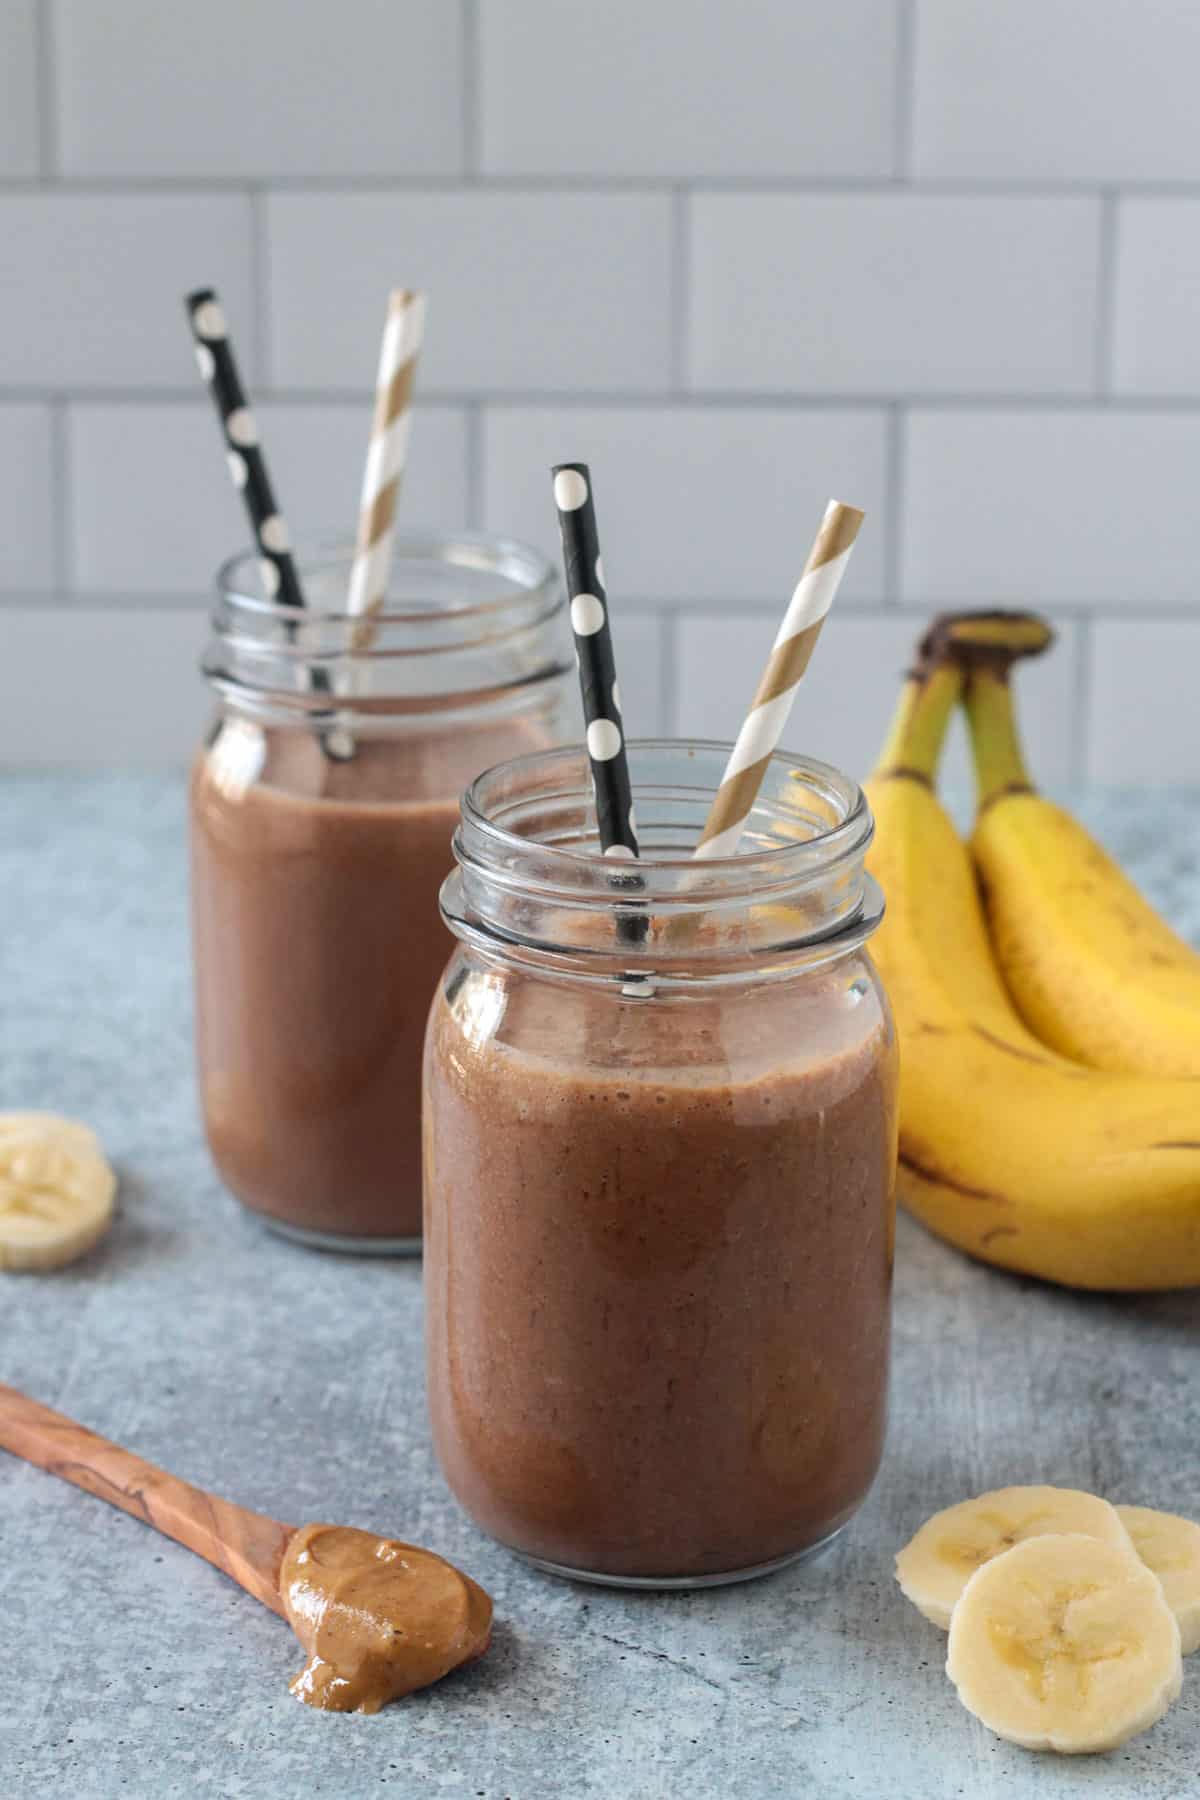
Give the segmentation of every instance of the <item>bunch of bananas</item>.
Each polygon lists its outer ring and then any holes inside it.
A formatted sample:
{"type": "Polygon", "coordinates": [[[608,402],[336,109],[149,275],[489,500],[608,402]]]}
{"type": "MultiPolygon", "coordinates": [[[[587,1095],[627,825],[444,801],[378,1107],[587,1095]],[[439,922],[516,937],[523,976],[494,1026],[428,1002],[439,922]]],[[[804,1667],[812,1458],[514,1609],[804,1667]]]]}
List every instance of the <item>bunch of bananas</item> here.
{"type": "Polygon", "coordinates": [[[1084,1289],[1145,1290],[1200,1285],[1200,957],[1174,934],[1079,823],[1034,790],[1017,738],[1010,679],[1016,660],[1047,648],[1053,633],[1032,614],[962,614],[939,619],[924,640],[868,790],[878,827],[870,863],[889,908],[873,948],[895,1012],[901,1050],[899,1197],[930,1229],[972,1255],[1003,1267],[1084,1289]],[[978,814],[969,848],[938,800],[934,783],[947,724],[959,703],[965,704],[979,784],[978,814]]]}

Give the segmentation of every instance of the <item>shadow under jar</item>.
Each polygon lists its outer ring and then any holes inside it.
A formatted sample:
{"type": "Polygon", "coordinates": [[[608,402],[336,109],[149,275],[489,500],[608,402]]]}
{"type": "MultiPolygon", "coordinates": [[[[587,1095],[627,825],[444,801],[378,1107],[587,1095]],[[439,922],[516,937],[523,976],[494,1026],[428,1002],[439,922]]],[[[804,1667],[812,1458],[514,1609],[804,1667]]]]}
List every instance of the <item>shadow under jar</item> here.
{"type": "Polygon", "coordinates": [[[438,891],[448,868],[459,793],[482,769],[518,753],[562,741],[570,694],[561,590],[551,566],[537,553],[501,539],[398,533],[386,611],[370,627],[344,612],[349,557],[333,548],[299,560],[308,605],[302,615],[261,597],[253,557],[238,558],[221,569],[204,672],[216,696],[216,718],[194,765],[191,786],[192,905],[199,1076],[206,1135],[219,1174],[238,1199],[276,1229],[320,1246],[368,1251],[420,1249],[420,1071],[425,1020],[437,978],[452,946],[438,913],[438,891]]]}
{"type": "Polygon", "coordinates": [[[882,915],[880,894],[862,867],[873,825],[861,790],[826,764],[776,756],[736,858],[688,861],[729,754],[727,745],[658,742],[630,745],[643,889],[614,891],[614,864],[599,857],[585,757],[574,749],[523,758],[486,774],[466,793],[442,913],[460,941],[431,1009],[424,1068],[427,1375],[435,1445],[451,1489],[479,1523],[505,1545],[555,1573],[627,1586],[697,1586],[764,1573],[827,1542],[863,1502],[880,1462],[885,1424],[894,1225],[897,1060],[889,1009],[864,944],[882,915]]]}

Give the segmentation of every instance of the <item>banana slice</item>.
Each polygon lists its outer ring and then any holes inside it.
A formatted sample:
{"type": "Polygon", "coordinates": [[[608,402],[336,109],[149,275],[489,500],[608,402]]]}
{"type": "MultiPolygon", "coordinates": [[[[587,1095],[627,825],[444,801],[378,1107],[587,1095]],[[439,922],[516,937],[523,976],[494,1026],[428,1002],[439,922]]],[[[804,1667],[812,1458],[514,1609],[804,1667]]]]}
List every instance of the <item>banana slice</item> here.
{"type": "Polygon", "coordinates": [[[1083,1535],[1051,1534],[1027,1539],[981,1567],[969,1580],[952,1615],[946,1668],[963,1704],[997,1735],[1026,1748],[1073,1754],[1112,1749],[1156,1722],[1179,1694],[1183,1682],[1179,1628],[1154,1574],[1124,1547],[1083,1535]]]}
{"type": "Polygon", "coordinates": [[[48,1270],[61,1267],[86,1253],[107,1230],[114,1210],[116,1179],[93,1132],[82,1124],[47,1113],[0,1113],[0,1270],[48,1270]]]}
{"type": "Polygon", "coordinates": [[[1175,1614],[1180,1629],[1182,1653],[1188,1655],[1200,1648],[1200,1525],[1182,1517],[1139,1506],[1117,1506],[1115,1510],[1129,1533],[1139,1557],[1158,1578],[1168,1605],[1175,1614]]]}
{"type": "Polygon", "coordinates": [[[1046,1533],[1081,1533],[1107,1542],[1128,1554],[1133,1545],[1113,1505],[1083,1491],[1045,1486],[1017,1486],[989,1492],[939,1512],[926,1522],[896,1558],[896,1577],[903,1592],[925,1617],[942,1629],[949,1629],[952,1611],[969,1578],[982,1565],[1022,1541],[1046,1533]]]}
{"type": "Polygon", "coordinates": [[[47,1137],[76,1146],[82,1151],[89,1152],[103,1159],[103,1149],[97,1134],[87,1125],[54,1113],[42,1111],[0,1112],[0,1150],[7,1144],[27,1141],[31,1136],[47,1137]]]}

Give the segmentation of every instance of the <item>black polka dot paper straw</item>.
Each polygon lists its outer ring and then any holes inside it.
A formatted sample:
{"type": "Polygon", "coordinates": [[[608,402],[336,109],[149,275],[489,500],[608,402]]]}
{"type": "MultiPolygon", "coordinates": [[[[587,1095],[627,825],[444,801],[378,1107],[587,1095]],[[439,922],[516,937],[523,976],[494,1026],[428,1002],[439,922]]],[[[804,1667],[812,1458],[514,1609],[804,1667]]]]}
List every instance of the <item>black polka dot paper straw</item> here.
{"type": "MultiPolygon", "coordinates": [[[[280,604],[298,611],[305,607],[305,598],[292,555],[287,527],[277,507],[258,436],[257,425],[241,384],[223,309],[214,289],[195,290],[185,297],[185,307],[193,335],[197,366],[212,395],[226,444],[226,459],[233,485],[241,492],[258,552],[260,573],[266,595],[280,604]]],[[[327,671],[312,667],[305,673],[308,690],[322,694],[332,691],[327,671]]],[[[322,733],[322,746],[329,757],[345,754],[332,733],[322,733]]]]}
{"type": "Polygon", "coordinates": [[[578,661],[589,758],[601,848],[608,858],[636,858],[639,854],[607,603],[599,553],[590,478],[586,464],[555,465],[553,474],[573,632],[578,661]]]}
{"type": "MultiPolygon", "coordinates": [[[[639,850],[606,593],[598,544],[590,476],[586,464],[556,464],[553,477],[586,731],[585,739],[591,774],[600,843],[605,856],[615,861],[636,859],[639,850]]],[[[618,912],[618,936],[629,945],[643,942],[650,923],[635,901],[630,910],[618,912]]],[[[641,876],[631,871],[612,880],[615,887],[635,891],[645,887],[641,876]]]]}
{"type": "Polygon", "coordinates": [[[184,302],[194,339],[197,365],[211,393],[224,434],[229,471],[235,487],[241,492],[259,553],[261,575],[266,595],[286,606],[301,609],[306,603],[291,553],[287,527],[279,512],[260,445],[256,422],[245,396],[229,336],[225,314],[215,291],[207,288],[188,293],[184,302]]]}

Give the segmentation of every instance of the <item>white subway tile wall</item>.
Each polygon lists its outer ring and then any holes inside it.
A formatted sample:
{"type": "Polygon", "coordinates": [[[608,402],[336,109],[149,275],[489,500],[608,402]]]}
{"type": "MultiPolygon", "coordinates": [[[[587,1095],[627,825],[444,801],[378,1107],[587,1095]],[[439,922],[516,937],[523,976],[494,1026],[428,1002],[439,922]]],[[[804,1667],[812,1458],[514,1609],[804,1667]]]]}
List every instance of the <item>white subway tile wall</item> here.
{"type": "Polygon", "coordinates": [[[1196,502],[1200,449],[1200,413],[1126,408],[1066,411],[1031,407],[930,409],[914,406],[905,424],[905,502],[902,521],[901,595],[909,600],[1122,610],[1143,618],[1162,605],[1200,612],[1200,514],[1196,502]]]}
{"type": "Polygon", "coordinates": [[[1114,302],[1112,388],[1118,394],[1170,397],[1200,394],[1200,197],[1127,196],[1118,203],[1115,225],[1120,252],[1114,302]]]}
{"type": "Polygon", "coordinates": [[[53,416],[49,405],[28,403],[0,405],[0,583],[6,591],[54,593],[58,585],[57,542],[52,500],[53,482],[53,416]]]}
{"type": "Polygon", "coordinates": [[[489,175],[656,177],[889,177],[892,173],[898,9],[875,0],[826,0],[825,4],[790,5],[787,0],[739,0],[727,17],[704,17],[693,0],[608,0],[597,6],[563,5],[563,0],[484,0],[480,8],[481,167],[489,175]]]}
{"type": "Polygon", "coordinates": [[[283,387],[371,389],[387,292],[398,281],[428,290],[431,300],[421,364],[422,386],[436,391],[627,390],[662,392],[670,371],[671,202],[666,194],[440,190],[397,193],[277,193],[267,200],[265,224],[271,380],[283,387]]]}
{"type": "MultiPolygon", "coordinates": [[[[245,512],[227,474],[211,405],[201,396],[189,403],[69,403],[66,420],[73,508],[72,571],[74,589],[81,595],[196,597],[209,587],[222,550],[234,551],[245,532],[245,512]]],[[[362,405],[328,407],[272,401],[255,408],[261,434],[270,451],[270,468],[293,538],[299,540],[310,520],[316,531],[353,536],[365,455],[362,405]]],[[[465,416],[461,409],[419,407],[414,414],[410,481],[405,486],[405,510],[409,517],[461,528],[467,521],[465,481],[465,416]]]]}
{"type": "Polygon", "coordinates": [[[51,609],[18,604],[3,609],[4,658],[0,660],[0,702],[4,715],[4,742],[8,760],[29,766],[82,765],[140,766],[186,762],[199,742],[208,713],[208,700],[196,671],[205,642],[205,621],[195,608],[166,612],[123,607],[51,609]]]}
{"type": "Polygon", "coordinates": [[[459,6],[419,0],[338,0],[336,7],[288,0],[203,0],[202,4],[164,5],[162,0],[121,0],[114,6],[83,0],[53,0],[61,173],[71,178],[285,178],[298,171],[338,178],[460,174],[464,162],[460,96],[463,20],[459,6]]]}
{"type": "Polygon", "coordinates": [[[991,178],[1003,181],[1194,181],[1200,179],[1200,135],[1197,130],[1196,71],[1200,50],[1200,11],[1187,0],[1018,0],[982,5],[965,0],[916,0],[912,114],[915,173],[922,178],[991,178]]]}
{"type": "Polygon", "coordinates": [[[6,0],[0,11],[0,176],[7,178],[33,176],[39,168],[39,129],[37,99],[37,53],[35,0],[6,0]]]}
{"type": "Polygon", "coordinates": [[[694,388],[901,396],[908,393],[1088,393],[1094,381],[1100,201],[1094,197],[947,195],[888,193],[797,195],[700,194],[691,201],[690,380],[694,388]]]}
{"type": "Polygon", "coordinates": [[[399,281],[432,291],[404,512],[411,521],[502,530],[556,550],[547,465],[579,456],[593,465],[629,730],[732,734],[829,493],[864,504],[869,519],[786,741],[866,771],[916,636],[939,606],[1036,603],[1060,626],[1060,645],[1019,683],[1035,768],[1050,782],[1200,780],[1200,173],[1200,12],[1172,1],[1015,0],[992,9],[942,0],[750,0],[735,7],[615,0],[587,9],[551,0],[207,0],[202,7],[122,0],[6,0],[0,14],[0,602],[0,763],[179,762],[206,711],[196,665],[214,568],[246,535],[194,367],[179,299],[201,283],[221,288],[293,534],[352,530],[386,288],[399,281]]]}
{"type": "MultiPolygon", "coordinates": [[[[615,606],[624,596],[677,605],[692,600],[739,605],[754,600],[785,606],[830,493],[853,494],[875,523],[860,539],[844,583],[844,600],[884,598],[887,430],[881,409],[712,408],[658,404],[651,406],[492,406],[485,415],[482,461],[486,527],[515,534],[557,555],[557,522],[550,496],[549,465],[560,460],[584,460],[591,465],[606,579],[615,606]]],[[[759,646],[765,661],[770,636],[759,646]]]]}
{"type": "Polygon", "coordinates": [[[98,191],[48,186],[0,192],[0,242],[3,246],[3,283],[0,287],[0,384],[10,388],[85,392],[108,389],[187,388],[196,378],[180,297],[187,289],[207,284],[219,288],[231,317],[245,322],[238,338],[246,377],[259,374],[253,325],[253,207],[250,195],[234,192],[98,191]]]}
{"type": "Polygon", "coordinates": [[[1096,626],[1092,649],[1093,666],[1090,698],[1094,724],[1088,736],[1087,777],[1117,786],[1159,781],[1164,765],[1185,770],[1196,780],[1197,672],[1200,668],[1200,620],[1102,621],[1096,626]]]}

